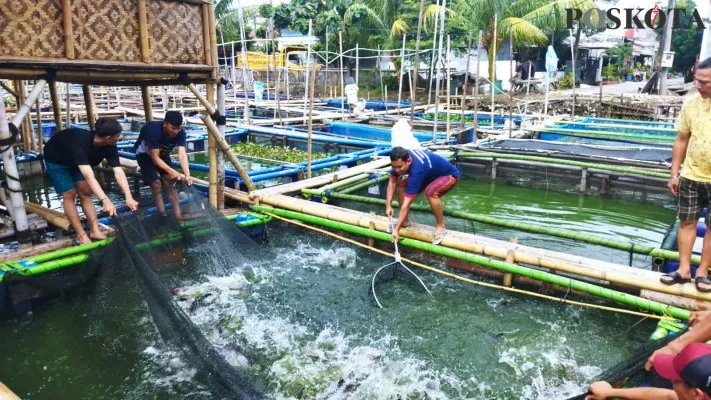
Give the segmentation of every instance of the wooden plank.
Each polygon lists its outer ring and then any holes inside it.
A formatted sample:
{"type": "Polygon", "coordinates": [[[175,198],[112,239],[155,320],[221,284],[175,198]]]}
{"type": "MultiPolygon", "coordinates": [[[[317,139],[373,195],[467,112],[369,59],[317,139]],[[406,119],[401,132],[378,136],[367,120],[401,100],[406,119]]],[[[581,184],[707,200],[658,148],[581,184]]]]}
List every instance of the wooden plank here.
{"type": "Polygon", "coordinates": [[[348,178],[360,174],[373,171],[377,169],[381,168],[390,164],[390,157],[383,157],[373,161],[348,169],[304,180],[258,190],[249,195],[253,198],[278,195],[289,193],[299,192],[302,189],[316,187],[334,182],[334,180],[348,178]]]}

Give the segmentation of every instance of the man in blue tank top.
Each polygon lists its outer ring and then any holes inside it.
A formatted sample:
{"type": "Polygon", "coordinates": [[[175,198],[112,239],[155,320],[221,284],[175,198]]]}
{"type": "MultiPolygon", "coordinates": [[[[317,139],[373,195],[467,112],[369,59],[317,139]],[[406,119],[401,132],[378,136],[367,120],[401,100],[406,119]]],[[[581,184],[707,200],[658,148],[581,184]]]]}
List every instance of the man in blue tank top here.
{"type": "Polygon", "coordinates": [[[173,183],[184,179],[188,185],[192,185],[187,154],[185,149],[186,143],[186,133],[182,128],[183,118],[179,111],[167,111],[163,121],[156,121],[148,122],[141,130],[134,147],[137,161],[145,184],[150,186],[156,206],[162,215],[166,215],[165,206],[162,194],[162,187],[167,188],[168,194],[176,219],[182,220],[178,195],[173,183]],[[169,155],[176,146],[178,150],[178,158],[182,169],[184,173],[184,177],[171,167],[172,161],[169,155]]]}
{"type": "Polygon", "coordinates": [[[397,188],[400,210],[398,221],[392,234],[394,242],[399,239],[399,229],[410,225],[408,214],[410,205],[420,192],[424,191],[436,220],[435,232],[432,240],[432,244],[439,244],[446,233],[446,228],[444,223],[443,210],[440,198],[452,189],[459,181],[460,173],[456,167],[444,158],[428,150],[407,150],[402,147],[394,147],[390,153],[391,165],[390,179],[388,185],[386,201],[386,215],[392,218],[394,211],[391,204],[397,188]]]}

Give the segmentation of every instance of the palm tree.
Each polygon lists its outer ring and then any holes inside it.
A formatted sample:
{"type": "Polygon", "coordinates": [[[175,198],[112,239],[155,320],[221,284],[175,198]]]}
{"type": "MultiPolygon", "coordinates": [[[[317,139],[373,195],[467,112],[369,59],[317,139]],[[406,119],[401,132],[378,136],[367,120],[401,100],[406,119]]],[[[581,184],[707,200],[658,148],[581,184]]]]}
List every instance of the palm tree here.
{"type": "Polygon", "coordinates": [[[462,10],[463,17],[462,19],[468,30],[487,29],[483,42],[488,54],[490,80],[495,82],[495,55],[493,51],[489,51],[495,42],[497,51],[507,36],[512,33],[514,42],[518,45],[544,45],[548,43],[548,35],[561,30],[566,26],[566,8],[577,8],[584,12],[595,7],[593,0],[516,0],[512,2],[504,0],[456,0],[458,5],[457,9],[462,10]],[[498,15],[499,20],[496,33],[492,34],[494,22],[494,15],[498,15]]]}

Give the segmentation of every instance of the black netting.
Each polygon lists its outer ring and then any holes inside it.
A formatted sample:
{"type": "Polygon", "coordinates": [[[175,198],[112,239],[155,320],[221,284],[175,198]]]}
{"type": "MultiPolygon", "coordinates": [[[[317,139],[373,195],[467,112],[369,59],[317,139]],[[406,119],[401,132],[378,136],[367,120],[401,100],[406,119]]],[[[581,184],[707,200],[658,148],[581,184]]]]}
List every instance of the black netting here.
{"type": "MultiPolygon", "coordinates": [[[[651,340],[645,344],[631,357],[617,364],[605,371],[589,383],[597,381],[605,381],[609,383],[614,387],[638,387],[642,386],[666,388],[671,388],[671,381],[662,378],[653,371],[647,372],[644,367],[650,356],[658,349],[662,347],[679,336],[674,335],[658,340],[651,340]]],[[[588,394],[587,392],[569,398],[566,400],[583,400],[588,394]]]]}
{"type": "MultiPolygon", "coordinates": [[[[180,191],[183,198],[188,198],[189,202],[182,207],[186,222],[179,225],[173,217],[124,215],[112,218],[118,233],[118,240],[102,251],[113,256],[103,266],[108,277],[114,267],[131,265],[155,323],[164,339],[182,349],[198,371],[198,376],[212,388],[214,393],[222,398],[253,398],[257,392],[248,378],[248,371],[228,363],[191,320],[186,311],[174,299],[174,289],[188,282],[196,282],[206,275],[219,275],[244,266],[257,256],[253,241],[239,229],[235,223],[226,219],[206,203],[206,199],[191,188],[183,186],[180,191]]],[[[101,278],[99,284],[109,282],[111,278],[101,278]]]]}

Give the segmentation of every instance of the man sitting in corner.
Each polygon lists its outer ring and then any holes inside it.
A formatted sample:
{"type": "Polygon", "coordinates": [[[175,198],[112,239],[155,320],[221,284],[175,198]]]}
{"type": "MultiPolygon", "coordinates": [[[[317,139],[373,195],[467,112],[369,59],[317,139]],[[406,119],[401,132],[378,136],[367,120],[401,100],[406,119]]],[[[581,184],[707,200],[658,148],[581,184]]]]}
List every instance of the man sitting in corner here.
{"type": "Polygon", "coordinates": [[[443,239],[446,233],[446,228],[444,223],[443,210],[440,197],[446,194],[458,183],[460,176],[458,169],[444,158],[428,150],[407,150],[402,147],[394,147],[390,154],[392,168],[388,185],[386,201],[386,215],[392,218],[394,211],[391,204],[397,188],[400,209],[399,218],[392,235],[393,241],[397,241],[399,237],[399,229],[410,225],[408,214],[411,203],[424,188],[425,194],[436,220],[436,229],[432,240],[432,244],[439,244],[443,239]]]}
{"type": "Polygon", "coordinates": [[[174,215],[178,221],[182,221],[182,217],[177,192],[174,186],[175,182],[184,179],[188,185],[192,184],[186,150],[186,133],[182,128],[183,118],[179,111],[167,111],[163,121],[156,121],[148,122],[141,130],[134,149],[143,180],[151,189],[155,203],[161,215],[166,216],[165,205],[162,194],[162,186],[166,187],[168,191],[168,196],[171,202],[174,215]],[[178,158],[184,174],[183,178],[171,165],[170,152],[178,146],[178,158]]]}

